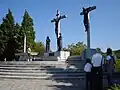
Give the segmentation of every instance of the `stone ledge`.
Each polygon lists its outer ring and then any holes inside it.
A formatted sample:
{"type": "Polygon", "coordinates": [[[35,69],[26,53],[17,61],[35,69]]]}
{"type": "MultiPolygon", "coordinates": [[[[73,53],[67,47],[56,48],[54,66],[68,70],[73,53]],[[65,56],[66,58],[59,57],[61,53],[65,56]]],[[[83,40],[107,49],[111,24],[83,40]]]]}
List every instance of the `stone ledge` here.
{"type": "Polygon", "coordinates": [[[11,79],[38,79],[43,80],[41,79],[46,80],[50,80],[59,79],[57,80],[62,79],[84,79],[84,76],[76,77],[41,77],[27,76],[10,76],[4,75],[0,75],[0,78],[4,78],[8,79],[6,78],[11,79]]]}

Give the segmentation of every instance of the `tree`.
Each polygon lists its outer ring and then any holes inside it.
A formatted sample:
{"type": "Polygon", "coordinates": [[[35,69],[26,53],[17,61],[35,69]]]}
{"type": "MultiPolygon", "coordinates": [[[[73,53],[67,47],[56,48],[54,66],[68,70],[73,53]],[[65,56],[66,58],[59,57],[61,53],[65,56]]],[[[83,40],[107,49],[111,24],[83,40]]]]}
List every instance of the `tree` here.
{"type": "Polygon", "coordinates": [[[3,21],[1,25],[0,26],[0,47],[1,45],[0,50],[0,60],[4,60],[5,57],[8,60],[13,60],[15,53],[16,52],[23,52],[24,35],[28,36],[27,37],[27,46],[31,48],[35,45],[34,38],[35,40],[35,32],[33,26],[34,25],[33,22],[32,18],[31,18],[26,10],[25,11],[23,18],[22,24],[21,26],[17,23],[15,24],[14,18],[10,9],[8,9],[8,13],[6,15],[3,19],[3,21]]]}
{"type": "Polygon", "coordinates": [[[43,55],[45,51],[45,47],[43,43],[41,42],[35,42],[35,43],[33,51],[35,52],[39,52],[39,55],[43,55]]]}
{"type": "Polygon", "coordinates": [[[1,41],[0,40],[1,48],[1,52],[0,59],[2,60],[6,57],[7,60],[12,60],[13,57],[15,52],[14,51],[15,47],[14,36],[14,29],[15,31],[14,26],[15,26],[14,23],[14,16],[13,18],[12,13],[10,9],[8,9],[8,15],[7,13],[5,18],[3,18],[3,21],[0,27],[1,31],[0,33],[1,33],[0,39],[1,41]]]}
{"type": "Polygon", "coordinates": [[[0,47],[1,45],[0,50],[0,56],[1,56],[3,52],[5,47],[4,48],[4,43],[5,39],[3,42],[3,36],[4,38],[3,31],[1,29],[1,24],[0,27],[0,47]]]}
{"type": "Polygon", "coordinates": [[[63,49],[66,51],[70,51],[71,55],[80,55],[82,52],[86,47],[85,43],[84,45],[83,42],[79,42],[75,44],[73,43],[67,46],[69,47],[63,49]]]}
{"type": "Polygon", "coordinates": [[[116,50],[114,51],[113,51],[117,58],[120,59],[120,50],[116,50]]]}
{"type": "Polygon", "coordinates": [[[34,23],[33,25],[33,20],[28,13],[26,9],[23,17],[23,19],[21,28],[23,31],[23,32],[27,37],[27,47],[28,47],[32,48],[34,45],[35,35],[34,26],[33,28],[34,23]]]}
{"type": "Polygon", "coordinates": [[[22,30],[20,25],[17,23],[16,22],[15,29],[15,36],[18,38],[15,39],[16,45],[17,43],[16,52],[23,52],[23,45],[24,35],[23,30],[22,30]]]}

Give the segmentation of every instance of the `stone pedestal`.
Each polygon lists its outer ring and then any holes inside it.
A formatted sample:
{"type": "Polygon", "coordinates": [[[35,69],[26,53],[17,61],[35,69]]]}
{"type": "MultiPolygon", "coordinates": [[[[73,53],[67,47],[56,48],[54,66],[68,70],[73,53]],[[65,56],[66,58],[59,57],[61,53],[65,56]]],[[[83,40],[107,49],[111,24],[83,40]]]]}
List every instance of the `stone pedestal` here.
{"type": "Polygon", "coordinates": [[[46,59],[53,60],[53,58],[57,60],[55,61],[66,61],[70,55],[70,52],[68,51],[55,51],[57,52],[48,53],[44,53],[44,56],[46,59]]]}
{"type": "Polygon", "coordinates": [[[58,61],[66,61],[69,56],[70,56],[70,52],[68,51],[58,51],[54,53],[54,57],[55,55],[58,59],[58,61]]]}

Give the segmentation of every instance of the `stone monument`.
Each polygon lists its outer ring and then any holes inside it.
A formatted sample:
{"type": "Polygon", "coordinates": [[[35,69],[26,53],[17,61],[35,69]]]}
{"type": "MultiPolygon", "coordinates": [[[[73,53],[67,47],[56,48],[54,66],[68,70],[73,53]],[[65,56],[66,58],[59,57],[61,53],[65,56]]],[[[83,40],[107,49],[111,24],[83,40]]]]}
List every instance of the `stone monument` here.
{"type": "Polygon", "coordinates": [[[52,21],[51,19],[52,24],[54,21],[55,25],[55,31],[57,42],[57,51],[61,51],[62,49],[63,48],[59,46],[62,45],[62,41],[61,36],[62,38],[60,30],[60,20],[66,18],[68,16],[65,15],[61,16],[59,11],[57,9],[56,19],[55,17],[52,21]]]}
{"type": "MultiPolygon", "coordinates": [[[[57,42],[57,51],[55,52],[51,52],[55,54],[51,54],[54,56],[50,56],[50,52],[49,54],[47,53],[44,54],[45,57],[50,57],[49,58],[51,60],[55,59],[54,60],[62,61],[66,61],[69,56],[70,56],[70,52],[68,51],[62,51],[62,35],[60,31],[60,20],[66,18],[66,15],[61,16],[59,11],[57,10],[56,18],[52,18],[54,19],[50,21],[53,23],[54,21],[55,25],[55,31],[57,42]]],[[[47,59],[48,59],[48,58],[47,58],[47,59]]]]}

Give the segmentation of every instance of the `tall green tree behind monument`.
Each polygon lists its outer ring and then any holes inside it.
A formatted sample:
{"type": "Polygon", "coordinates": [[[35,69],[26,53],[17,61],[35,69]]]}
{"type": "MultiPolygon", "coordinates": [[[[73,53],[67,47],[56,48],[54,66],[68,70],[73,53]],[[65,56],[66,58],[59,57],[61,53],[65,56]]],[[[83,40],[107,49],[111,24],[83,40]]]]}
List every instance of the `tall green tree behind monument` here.
{"type": "Polygon", "coordinates": [[[5,47],[4,44],[5,40],[3,41],[4,36],[3,32],[1,28],[1,24],[0,26],[0,47],[1,45],[0,50],[0,57],[2,55],[5,47]]]}
{"type": "Polygon", "coordinates": [[[23,31],[27,38],[27,47],[33,48],[32,47],[34,46],[35,40],[34,42],[35,38],[35,33],[33,25],[34,25],[33,22],[33,20],[28,13],[26,9],[23,17],[23,20],[21,24],[22,24],[22,27],[21,27],[23,31]]]}
{"type": "Polygon", "coordinates": [[[15,41],[16,41],[17,47],[16,48],[16,52],[23,52],[23,46],[24,34],[23,30],[22,30],[20,25],[17,23],[15,25],[15,33],[16,35],[15,36],[17,37],[15,41]]]}
{"type": "Polygon", "coordinates": [[[78,55],[82,54],[83,50],[86,49],[86,45],[82,42],[78,42],[75,44],[73,43],[69,45],[65,48],[62,50],[69,51],[70,51],[71,55],[78,55]]]}
{"type": "Polygon", "coordinates": [[[0,47],[1,51],[1,56],[2,58],[6,57],[6,59],[11,60],[12,59],[15,47],[15,41],[14,43],[15,35],[14,31],[15,33],[15,27],[14,29],[15,25],[14,22],[14,18],[10,9],[8,9],[8,13],[6,15],[4,19],[3,17],[3,21],[0,27],[1,29],[1,34],[0,38],[1,48],[0,47]]]}
{"type": "Polygon", "coordinates": [[[40,56],[44,55],[45,51],[45,47],[43,43],[41,42],[35,42],[35,44],[33,50],[34,52],[38,52],[40,56]]]}

